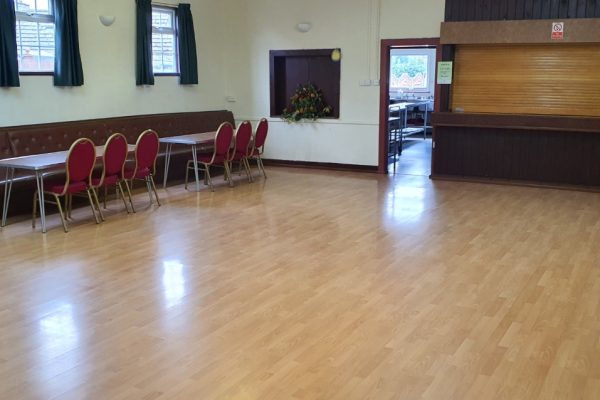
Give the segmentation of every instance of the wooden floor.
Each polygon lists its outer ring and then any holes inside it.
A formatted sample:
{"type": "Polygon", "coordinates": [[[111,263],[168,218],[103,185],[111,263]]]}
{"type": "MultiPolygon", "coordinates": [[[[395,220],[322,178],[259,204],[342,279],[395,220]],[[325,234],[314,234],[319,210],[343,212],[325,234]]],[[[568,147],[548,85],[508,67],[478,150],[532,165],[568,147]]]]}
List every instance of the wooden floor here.
{"type": "Polygon", "coordinates": [[[600,194],[517,187],[432,181],[417,175],[386,176],[270,167],[269,178],[228,188],[220,181],[216,191],[186,192],[179,186],[159,190],[164,206],[147,208],[148,195],[136,195],[137,215],[122,213],[122,203],[110,202],[106,223],[94,225],[88,208],[77,209],[70,234],[63,233],[57,215],[49,216],[47,235],[32,231],[29,221],[13,223],[0,232],[0,399],[343,399],[600,399],[600,194]]]}

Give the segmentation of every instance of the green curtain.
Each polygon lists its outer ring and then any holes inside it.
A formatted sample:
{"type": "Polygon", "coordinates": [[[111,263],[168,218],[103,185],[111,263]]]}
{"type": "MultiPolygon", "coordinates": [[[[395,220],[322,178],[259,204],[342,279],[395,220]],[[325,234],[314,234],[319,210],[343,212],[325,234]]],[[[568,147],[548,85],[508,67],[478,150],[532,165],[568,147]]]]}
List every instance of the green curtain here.
{"type": "Polygon", "coordinates": [[[18,68],[17,44],[16,39],[16,22],[14,0],[0,0],[0,87],[16,87],[20,86],[18,68]]]}
{"type": "Polygon", "coordinates": [[[84,82],[84,78],[79,48],[78,33],[77,4],[77,0],[54,0],[55,36],[55,52],[54,75],[54,86],[81,86],[84,82]]]}
{"type": "Polygon", "coordinates": [[[178,38],[179,48],[180,84],[198,84],[198,79],[197,58],[195,36],[193,21],[190,8],[190,4],[179,4],[177,10],[178,38]]]}
{"type": "Polygon", "coordinates": [[[136,84],[139,85],[154,85],[154,78],[152,62],[152,7],[151,0],[136,0],[136,84]]]}

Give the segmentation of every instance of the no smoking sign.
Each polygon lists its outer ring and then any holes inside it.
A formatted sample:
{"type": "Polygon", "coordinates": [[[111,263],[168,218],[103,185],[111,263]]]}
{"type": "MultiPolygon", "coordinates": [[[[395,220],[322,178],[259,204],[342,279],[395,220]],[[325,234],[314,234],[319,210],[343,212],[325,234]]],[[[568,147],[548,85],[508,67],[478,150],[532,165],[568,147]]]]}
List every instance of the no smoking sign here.
{"type": "Polygon", "coordinates": [[[553,22],[552,25],[551,39],[554,40],[563,40],[564,38],[564,22],[553,22]]]}

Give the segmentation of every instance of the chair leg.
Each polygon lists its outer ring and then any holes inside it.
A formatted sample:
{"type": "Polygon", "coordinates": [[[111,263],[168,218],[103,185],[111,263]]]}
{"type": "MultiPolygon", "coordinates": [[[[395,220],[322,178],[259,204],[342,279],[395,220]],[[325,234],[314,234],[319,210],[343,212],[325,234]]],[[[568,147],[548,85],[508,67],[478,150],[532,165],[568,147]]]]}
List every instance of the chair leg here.
{"type": "Polygon", "coordinates": [[[262,171],[263,175],[265,179],[267,178],[266,171],[265,171],[263,162],[260,156],[257,156],[257,164],[259,164],[262,171]]]}
{"type": "MultiPolygon", "coordinates": [[[[99,201],[96,190],[95,189],[91,189],[95,203],[97,209],[100,216],[101,221],[105,221],[105,219],[103,215],[99,201]]],[[[106,200],[106,186],[104,187],[105,191],[105,195],[104,200],[106,200]]],[[[104,208],[106,209],[106,201],[104,204],[104,208]]]]}
{"type": "Polygon", "coordinates": [[[224,162],[225,176],[225,178],[228,182],[230,187],[233,187],[234,185],[232,177],[231,172],[230,166],[228,162],[224,162]]]}
{"type": "Polygon", "coordinates": [[[126,201],[125,196],[121,182],[117,182],[117,192],[121,191],[120,192],[120,196],[123,201],[125,208],[128,214],[130,213],[129,208],[126,201]]]}
{"type": "MultiPolygon", "coordinates": [[[[64,231],[66,234],[68,231],[68,227],[66,223],[65,215],[63,214],[63,210],[61,205],[60,198],[56,195],[54,193],[54,195],[61,219],[63,225],[64,231]]],[[[67,201],[65,197],[65,208],[66,206],[66,201],[67,201]]]]}
{"type": "MultiPolygon", "coordinates": [[[[136,213],[133,203],[132,198],[131,191],[127,180],[124,180],[125,187],[126,187],[129,200],[131,207],[132,212],[135,213],[136,213]]],[[[133,184],[133,181],[132,182],[133,184]]]]}
{"type": "Polygon", "coordinates": [[[71,217],[72,211],[72,196],[71,194],[67,194],[65,197],[65,217],[68,221],[71,217]]]}
{"type": "Polygon", "coordinates": [[[95,211],[95,207],[93,198],[90,192],[90,189],[88,189],[87,192],[88,197],[92,212],[94,216],[97,225],[98,224],[100,223],[98,216],[95,211]]]}
{"type": "Polygon", "coordinates": [[[158,195],[155,183],[152,175],[150,175],[149,178],[149,180],[155,196],[156,197],[156,201],[159,207],[161,204],[158,195]]]}
{"type": "Polygon", "coordinates": [[[32,228],[35,228],[35,222],[37,215],[37,209],[38,195],[39,195],[37,191],[35,191],[33,198],[33,205],[32,224],[32,228]]]}
{"type": "Polygon", "coordinates": [[[210,187],[212,192],[214,192],[214,186],[213,186],[209,170],[209,166],[205,164],[204,163],[205,175],[205,182],[208,182],[209,186],[210,187]]]}
{"type": "Polygon", "coordinates": [[[153,204],[152,191],[150,183],[149,177],[146,177],[144,178],[146,185],[149,196],[150,204],[151,206],[153,204]]]}
{"type": "Polygon", "coordinates": [[[241,160],[240,165],[240,170],[241,168],[241,164],[243,163],[249,183],[253,182],[253,180],[251,174],[249,163],[247,158],[245,157],[241,160]]]}

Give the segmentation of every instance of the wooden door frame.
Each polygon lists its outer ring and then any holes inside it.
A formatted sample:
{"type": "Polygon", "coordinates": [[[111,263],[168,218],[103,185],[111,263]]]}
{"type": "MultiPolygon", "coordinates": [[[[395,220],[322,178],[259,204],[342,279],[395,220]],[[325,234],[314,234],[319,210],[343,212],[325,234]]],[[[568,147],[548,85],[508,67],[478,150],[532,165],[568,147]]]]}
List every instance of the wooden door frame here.
{"type": "MultiPolygon", "coordinates": [[[[388,145],[387,120],[387,110],[389,99],[390,50],[394,47],[419,47],[424,46],[436,48],[436,71],[437,69],[437,62],[442,60],[442,48],[439,38],[423,38],[419,39],[385,39],[381,40],[380,56],[380,101],[379,124],[379,152],[378,173],[386,174],[388,165],[387,149],[388,145]]],[[[434,98],[434,111],[438,111],[440,106],[440,93],[441,85],[436,84],[434,98]]]]}

